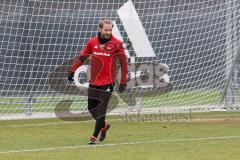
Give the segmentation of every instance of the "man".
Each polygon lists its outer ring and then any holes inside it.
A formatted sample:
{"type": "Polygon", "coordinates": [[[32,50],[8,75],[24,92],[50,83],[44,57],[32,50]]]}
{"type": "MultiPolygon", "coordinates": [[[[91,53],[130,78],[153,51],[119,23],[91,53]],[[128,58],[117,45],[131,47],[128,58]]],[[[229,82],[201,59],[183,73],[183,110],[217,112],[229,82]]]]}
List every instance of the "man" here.
{"type": "Polygon", "coordinates": [[[120,84],[118,90],[121,94],[125,90],[126,86],[127,78],[127,58],[124,52],[124,49],[121,41],[116,38],[112,35],[112,31],[113,25],[110,19],[102,19],[99,23],[99,31],[96,37],[90,39],[87,44],[74,62],[70,69],[68,77],[69,81],[73,81],[74,73],[79,66],[81,66],[88,57],[91,56],[91,77],[89,82],[88,95],[88,109],[91,114],[96,121],[93,135],[90,137],[89,144],[96,144],[99,135],[100,133],[99,141],[104,141],[106,134],[111,125],[105,122],[106,112],[108,103],[115,84],[116,76],[116,63],[118,59],[121,65],[121,79],[120,84]]]}

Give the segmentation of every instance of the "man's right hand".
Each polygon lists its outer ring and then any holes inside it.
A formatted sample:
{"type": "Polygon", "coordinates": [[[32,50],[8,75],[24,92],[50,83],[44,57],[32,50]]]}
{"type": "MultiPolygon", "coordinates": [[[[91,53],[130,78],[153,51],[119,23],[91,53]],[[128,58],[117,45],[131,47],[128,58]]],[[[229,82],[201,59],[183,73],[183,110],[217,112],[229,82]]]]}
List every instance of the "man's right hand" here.
{"type": "Polygon", "coordinates": [[[74,81],[73,76],[74,78],[74,73],[72,72],[70,72],[68,76],[68,80],[71,82],[74,81]]]}

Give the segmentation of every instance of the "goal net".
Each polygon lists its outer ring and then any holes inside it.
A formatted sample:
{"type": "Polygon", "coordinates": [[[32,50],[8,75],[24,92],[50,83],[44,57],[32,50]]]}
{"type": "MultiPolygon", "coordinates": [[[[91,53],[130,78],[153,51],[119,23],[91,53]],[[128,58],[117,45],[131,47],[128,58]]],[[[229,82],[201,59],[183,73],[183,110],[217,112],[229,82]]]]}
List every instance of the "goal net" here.
{"type": "Polygon", "coordinates": [[[68,83],[67,76],[69,67],[89,39],[97,34],[97,28],[99,20],[104,17],[110,18],[114,23],[113,34],[123,41],[126,54],[129,60],[129,80],[127,90],[122,94],[114,93],[109,104],[113,114],[125,111],[137,111],[152,110],[157,111],[167,109],[174,111],[181,109],[210,109],[237,108],[239,102],[238,98],[239,74],[240,2],[236,0],[119,0],[113,1],[103,0],[0,0],[0,119],[29,115],[31,117],[46,117],[57,116],[59,112],[68,110],[72,113],[79,112],[78,115],[87,110],[87,81],[88,63],[78,69],[74,83],[68,83]]]}

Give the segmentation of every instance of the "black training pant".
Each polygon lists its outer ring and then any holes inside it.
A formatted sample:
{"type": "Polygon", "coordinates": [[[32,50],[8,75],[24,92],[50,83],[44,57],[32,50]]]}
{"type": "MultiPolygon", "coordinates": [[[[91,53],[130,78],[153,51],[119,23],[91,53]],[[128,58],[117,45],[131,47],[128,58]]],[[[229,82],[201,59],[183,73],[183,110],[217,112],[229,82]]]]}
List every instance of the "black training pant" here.
{"type": "Polygon", "coordinates": [[[88,109],[92,116],[96,121],[95,128],[93,135],[93,136],[98,137],[98,136],[100,132],[101,128],[104,128],[105,122],[106,112],[109,100],[110,100],[111,94],[113,90],[114,85],[112,84],[101,86],[90,85],[92,84],[89,85],[88,94],[88,109]]]}

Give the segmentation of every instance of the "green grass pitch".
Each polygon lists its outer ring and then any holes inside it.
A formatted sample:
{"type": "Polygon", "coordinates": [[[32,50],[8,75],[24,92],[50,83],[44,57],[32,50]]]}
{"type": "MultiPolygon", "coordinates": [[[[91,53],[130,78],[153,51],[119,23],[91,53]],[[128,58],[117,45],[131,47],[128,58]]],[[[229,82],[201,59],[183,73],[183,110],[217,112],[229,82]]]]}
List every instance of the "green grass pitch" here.
{"type": "Polygon", "coordinates": [[[62,159],[67,160],[120,160],[126,159],[133,160],[220,160],[240,160],[239,150],[240,146],[240,112],[212,112],[206,113],[193,114],[192,121],[172,121],[174,122],[144,121],[140,122],[134,121],[125,121],[118,117],[108,117],[108,121],[112,125],[105,141],[93,146],[88,146],[88,139],[92,132],[94,125],[94,121],[64,121],[57,119],[20,120],[0,121],[0,160],[34,160],[38,159],[45,160],[58,160],[62,159]]]}

